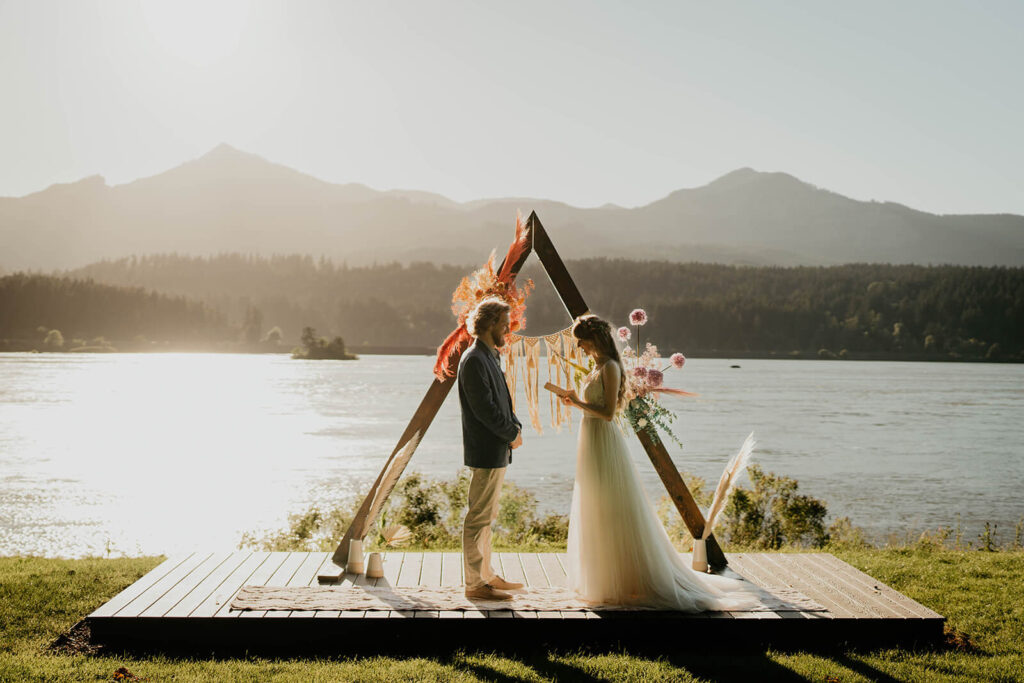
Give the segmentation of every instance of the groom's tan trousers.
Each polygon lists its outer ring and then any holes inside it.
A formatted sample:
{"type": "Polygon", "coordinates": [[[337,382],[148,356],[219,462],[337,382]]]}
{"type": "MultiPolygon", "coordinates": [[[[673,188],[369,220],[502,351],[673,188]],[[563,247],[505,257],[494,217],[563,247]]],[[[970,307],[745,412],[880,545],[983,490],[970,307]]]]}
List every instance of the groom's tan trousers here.
{"type": "Polygon", "coordinates": [[[505,474],[506,468],[471,468],[472,476],[468,496],[468,511],[465,519],[463,533],[464,577],[466,589],[478,588],[492,579],[495,575],[491,567],[491,549],[492,525],[498,514],[500,493],[505,474]]]}

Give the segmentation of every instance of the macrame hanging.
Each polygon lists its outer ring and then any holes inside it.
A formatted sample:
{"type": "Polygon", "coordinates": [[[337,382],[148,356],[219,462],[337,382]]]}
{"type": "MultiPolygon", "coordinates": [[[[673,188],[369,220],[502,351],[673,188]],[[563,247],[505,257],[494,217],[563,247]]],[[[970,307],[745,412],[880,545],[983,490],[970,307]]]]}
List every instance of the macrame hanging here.
{"type": "Polygon", "coordinates": [[[524,379],[524,387],[532,426],[539,435],[543,433],[539,412],[539,384],[538,380],[540,351],[540,337],[527,337],[523,339],[524,347],[524,357],[525,361],[523,365],[524,379]]]}
{"type": "MultiPolygon", "coordinates": [[[[434,373],[439,382],[445,382],[456,375],[459,356],[472,341],[466,325],[466,318],[476,305],[485,298],[498,297],[510,306],[510,325],[513,330],[525,327],[526,300],[534,285],[531,279],[517,286],[513,266],[527,253],[534,249],[534,233],[528,229],[521,216],[517,214],[515,239],[499,269],[495,265],[495,252],[491,254],[484,267],[463,278],[452,297],[452,310],[458,321],[458,326],[440,346],[435,360],[434,373]]],[[[547,358],[549,381],[579,390],[579,370],[585,373],[586,361],[572,336],[570,327],[550,335],[535,337],[510,334],[502,350],[506,363],[506,381],[516,410],[518,375],[521,368],[531,424],[538,433],[543,433],[539,407],[540,392],[539,375],[541,344],[543,339],[547,358]]],[[[571,411],[552,394],[550,400],[552,425],[559,431],[562,425],[571,424],[571,411]]]]}
{"type": "MultiPolygon", "coordinates": [[[[553,383],[561,383],[559,362],[555,355],[561,352],[561,332],[544,337],[547,362],[547,381],[553,383]]],[[[568,408],[551,392],[549,399],[551,424],[559,433],[563,420],[563,412],[568,408]]]]}
{"type": "MultiPolygon", "coordinates": [[[[544,433],[540,412],[540,355],[543,341],[547,359],[547,381],[566,387],[571,387],[579,391],[580,368],[586,367],[585,355],[577,345],[569,327],[552,334],[539,337],[510,334],[502,351],[506,365],[506,379],[513,402],[513,410],[516,410],[518,378],[520,371],[531,424],[538,434],[544,433]]],[[[550,424],[559,432],[563,426],[571,425],[572,410],[561,403],[554,394],[549,394],[550,424]]]]}

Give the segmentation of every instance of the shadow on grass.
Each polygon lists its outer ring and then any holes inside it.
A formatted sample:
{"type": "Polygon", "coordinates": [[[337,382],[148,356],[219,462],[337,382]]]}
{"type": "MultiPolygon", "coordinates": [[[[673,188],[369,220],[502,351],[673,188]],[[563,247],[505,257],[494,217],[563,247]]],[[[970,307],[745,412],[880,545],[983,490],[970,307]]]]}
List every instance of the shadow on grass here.
{"type": "MultiPolygon", "coordinates": [[[[433,637],[422,620],[395,621],[390,637],[354,638],[355,633],[306,641],[297,634],[282,641],[205,638],[175,645],[167,641],[131,642],[120,637],[107,643],[94,639],[87,622],[81,622],[57,639],[50,648],[54,654],[140,657],[160,656],[192,662],[202,658],[212,662],[265,660],[340,662],[379,657],[397,660],[427,658],[442,666],[490,681],[520,681],[523,668],[544,679],[580,681],[606,680],[613,671],[651,671],[651,677],[694,677],[708,681],[753,680],[797,681],[805,679],[784,662],[775,661],[779,655],[808,655],[874,681],[897,680],[858,656],[894,650],[900,654],[957,652],[968,655],[984,655],[965,634],[947,629],[946,637],[940,642],[895,648],[847,641],[815,642],[759,643],[741,638],[696,639],[675,632],[671,624],[649,625],[644,633],[617,639],[608,637],[594,643],[585,639],[570,643],[525,638],[522,633],[493,634],[484,645],[461,640],[457,635],[433,637]]],[[[497,629],[507,620],[488,620],[476,625],[476,631],[485,624],[497,629]]]]}
{"type": "Polygon", "coordinates": [[[676,667],[687,671],[696,677],[710,681],[762,680],[781,681],[804,681],[805,679],[788,668],[774,661],[764,652],[747,652],[738,656],[724,654],[701,654],[687,655],[679,653],[666,657],[665,661],[676,667]]]}
{"type": "Polygon", "coordinates": [[[892,649],[907,652],[955,652],[987,657],[987,652],[959,640],[947,640],[935,643],[894,644],[844,641],[770,642],[739,642],[733,639],[716,642],[705,639],[691,640],[684,635],[676,637],[669,633],[646,642],[604,638],[578,644],[565,641],[525,640],[522,636],[506,637],[500,644],[465,641],[458,637],[444,638],[399,638],[382,640],[377,637],[363,639],[358,637],[277,639],[273,641],[262,639],[206,639],[183,641],[118,638],[110,640],[95,637],[90,631],[88,623],[81,621],[51,643],[49,650],[55,654],[92,654],[116,652],[130,654],[161,654],[193,658],[246,655],[287,656],[449,656],[454,648],[470,653],[494,653],[515,657],[528,656],[532,653],[581,651],[589,655],[620,654],[655,657],[700,655],[710,657],[729,654],[751,655],[769,649],[783,654],[816,653],[826,656],[841,653],[866,653],[892,649]]]}
{"type": "Polygon", "coordinates": [[[835,655],[829,658],[833,661],[851,671],[861,675],[869,680],[884,683],[898,683],[899,680],[887,674],[875,667],[861,660],[855,659],[844,653],[835,655]]]}
{"type": "Polygon", "coordinates": [[[970,656],[986,656],[976,650],[970,652],[950,641],[930,646],[884,650],[852,646],[848,643],[816,648],[795,647],[782,649],[737,645],[733,642],[697,648],[678,642],[670,648],[663,645],[610,645],[569,648],[541,643],[514,643],[505,647],[465,648],[456,642],[428,647],[395,647],[390,644],[350,648],[341,642],[309,648],[303,651],[263,648],[251,649],[242,643],[210,650],[196,647],[99,647],[87,639],[88,633],[79,626],[77,634],[62,636],[51,648],[56,653],[142,658],[156,656],[193,663],[199,658],[214,662],[246,661],[299,662],[315,659],[320,662],[351,662],[358,659],[382,657],[397,661],[427,658],[442,666],[484,680],[508,683],[523,681],[523,669],[541,678],[560,681],[592,681],[607,680],[616,673],[660,679],[691,676],[706,681],[760,680],[783,681],[802,681],[806,678],[784,662],[776,661],[779,655],[810,656],[825,664],[830,662],[846,672],[885,683],[899,680],[859,656],[892,653],[930,653],[957,652],[970,656]]]}
{"type": "MultiPolygon", "coordinates": [[[[451,650],[451,646],[444,648],[395,648],[390,646],[340,650],[342,643],[332,648],[316,647],[300,652],[260,648],[254,651],[241,645],[209,651],[193,648],[141,647],[126,648],[96,647],[80,650],[81,654],[117,657],[145,658],[156,656],[193,663],[199,658],[214,662],[247,661],[299,662],[313,658],[321,662],[350,662],[355,659],[382,657],[398,661],[424,658],[484,680],[508,683],[523,681],[521,675],[507,672],[525,669],[542,678],[560,681],[607,681],[610,673],[620,669],[625,673],[649,672],[652,678],[683,676],[687,673],[705,681],[763,680],[780,681],[801,681],[806,679],[770,655],[781,651],[746,647],[687,648],[678,646],[672,651],[656,647],[587,647],[571,649],[535,644],[529,646],[532,652],[523,652],[524,646],[451,650]]],[[[789,653],[821,657],[871,680],[889,682],[897,680],[866,662],[852,657],[850,652],[796,649],[789,653]]],[[[64,649],[61,654],[73,654],[72,650],[64,649]]]]}
{"type": "MultiPolygon", "coordinates": [[[[546,676],[558,681],[592,681],[607,680],[592,675],[577,667],[554,661],[538,662],[520,659],[518,663],[541,676],[546,676]]],[[[472,675],[481,679],[498,683],[518,683],[524,679],[507,674],[494,667],[482,662],[453,661],[449,663],[456,669],[472,675]]]]}

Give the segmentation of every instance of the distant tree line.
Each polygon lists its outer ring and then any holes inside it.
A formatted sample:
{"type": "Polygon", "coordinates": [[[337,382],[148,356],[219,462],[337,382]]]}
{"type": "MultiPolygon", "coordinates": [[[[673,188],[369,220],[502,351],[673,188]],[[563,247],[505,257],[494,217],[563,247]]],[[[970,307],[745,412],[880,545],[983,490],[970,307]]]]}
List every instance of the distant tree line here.
{"type": "Polygon", "coordinates": [[[165,254],[103,261],[66,274],[119,285],[140,286],[197,299],[224,313],[232,324],[245,328],[247,338],[261,338],[263,325],[278,327],[286,344],[299,344],[302,330],[309,326],[329,337],[342,336],[350,347],[369,345],[435,347],[451,330],[450,297],[459,280],[473,268],[418,263],[409,265],[387,264],[356,268],[305,255],[263,257],[239,254],[224,254],[208,257],[165,254]]]}
{"type": "MultiPolygon", "coordinates": [[[[652,321],[643,331],[644,339],[693,355],[720,353],[793,355],[915,357],[1024,360],[1024,268],[856,264],[828,267],[750,267],[609,259],[568,260],[567,267],[592,310],[624,325],[630,309],[644,307],[652,321]]],[[[460,279],[480,264],[461,267],[423,263],[353,267],[307,256],[264,257],[236,254],[201,257],[168,254],[99,262],[72,274],[124,286],[140,286],[195,299],[222,313],[251,339],[264,337],[263,321],[274,326],[287,342],[294,343],[307,325],[345,338],[350,345],[435,346],[454,327],[449,298],[460,279]]],[[[538,287],[528,302],[526,333],[545,334],[569,325],[569,318],[538,264],[531,259],[519,279],[532,278],[538,287]]]]}
{"type": "Polygon", "coordinates": [[[201,302],[149,291],[142,288],[101,284],[88,280],[32,274],[14,274],[0,278],[0,348],[19,348],[37,341],[39,349],[66,350],[78,347],[107,348],[112,340],[129,340],[138,345],[153,341],[205,345],[234,337],[238,333],[227,325],[225,316],[201,302]]]}
{"type": "MultiPolygon", "coordinates": [[[[752,267],[597,259],[568,264],[571,272],[592,309],[624,324],[631,309],[641,305],[652,316],[648,329],[655,341],[696,354],[714,352],[819,352],[827,356],[850,353],[1024,360],[1024,268],[855,264],[827,267],[752,267]]],[[[535,305],[534,316],[548,315],[548,311],[535,305]]]]}

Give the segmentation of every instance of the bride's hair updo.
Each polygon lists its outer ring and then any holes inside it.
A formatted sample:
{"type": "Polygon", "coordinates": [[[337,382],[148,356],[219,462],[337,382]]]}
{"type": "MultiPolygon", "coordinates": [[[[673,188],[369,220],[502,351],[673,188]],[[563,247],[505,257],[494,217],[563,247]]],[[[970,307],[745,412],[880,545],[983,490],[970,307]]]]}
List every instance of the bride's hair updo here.
{"type": "Polygon", "coordinates": [[[624,403],[626,391],[626,382],[625,371],[618,347],[614,340],[612,333],[612,327],[610,323],[592,314],[588,314],[577,319],[572,328],[572,334],[578,340],[590,340],[599,352],[617,363],[620,370],[620,383],[618,388],[617,409],[621,409],[624,403]]]}

